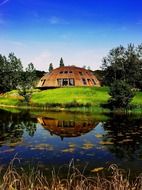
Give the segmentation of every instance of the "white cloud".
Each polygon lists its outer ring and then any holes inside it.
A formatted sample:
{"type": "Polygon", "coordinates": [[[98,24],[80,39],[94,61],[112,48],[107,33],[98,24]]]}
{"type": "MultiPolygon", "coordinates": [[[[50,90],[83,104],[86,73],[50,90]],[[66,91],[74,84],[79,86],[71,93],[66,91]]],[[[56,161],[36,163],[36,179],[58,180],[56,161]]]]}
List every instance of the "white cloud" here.
{"type": "Polygon", "coordinates": [[[4,0],[0,3],[0,7],[1,6],[7,3],[9,0],[4,0]]]}

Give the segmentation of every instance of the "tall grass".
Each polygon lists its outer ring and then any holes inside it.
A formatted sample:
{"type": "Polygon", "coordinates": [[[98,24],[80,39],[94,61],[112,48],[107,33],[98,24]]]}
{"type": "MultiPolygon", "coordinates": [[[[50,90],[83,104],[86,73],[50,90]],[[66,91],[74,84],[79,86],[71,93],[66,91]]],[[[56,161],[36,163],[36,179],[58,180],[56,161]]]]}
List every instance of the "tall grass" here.
{"type": "Polygon", "coordinates": [[[0,170],[2,177],[2,179],[0,183],[0,190],[141,190],[142,188],[142,176],[137,177],[135,180],[129,180],[129,175],[124,172],[124,171],[120,169],[115,165],[111,165],[108,169],[112,172],[111,173],[109,177],[103,177],[99,174],[98,174],[93,177],[87,177],[82,173],[75,167],[74,162],[71,162],[68,167],[68,171],[65,178],[60,178],[62,177],[58,175],[60,174],[54,170],[51,171],[52,176],[51,179],[50,179],[39,170],[33,170],[32,169],[30,173],[28,173],[22,168],[21,168],[17,170],[15,169],[14,164],[15,158],[10,164],[7,169],[5,173],[3,175],[2,169],[0,170]]]}

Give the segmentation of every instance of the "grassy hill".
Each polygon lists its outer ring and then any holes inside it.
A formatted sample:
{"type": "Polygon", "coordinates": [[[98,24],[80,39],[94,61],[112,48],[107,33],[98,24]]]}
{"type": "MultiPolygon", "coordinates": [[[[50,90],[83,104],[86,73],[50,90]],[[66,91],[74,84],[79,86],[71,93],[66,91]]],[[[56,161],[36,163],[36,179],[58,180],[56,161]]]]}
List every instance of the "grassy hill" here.
{"type": "MultiPolygon", "coordinates": [[[[63,88],[53,89],[41,91],[34,91],[31,98],[30,102],[30,106],[34,107],[38,107],[63,108],[77,108],[77,107],[81,108],[98,109],[102,109],[99,105],[107,102],[109,98],[108,89],[107,87],[72,87],[70,88],[63,88]]],[[[0,96],[0,104],[3,105],[15,106],[20,105],[20,106],[25,105],[22,103],[22,99],[23,98],[18,95],[17,91],[12,91],[10,92],[0,96]]],[[[137,92],[131,104],[138,108],[142,110],[142,92],[137,92]]]]}
{"type": "Polygon", "coordinates": [[[86,104],[97,105],[108,100],[109,97],[107,88],[102,87],[104,88],[94,87],[93,88],[87,87],[75,87],[71,88],[61,88],[49,90],[43,91],[36,93],[35,92],[32,96],[31,102],[34,103],[47,104],[54,103],[65,104],[73,102],[77,102],[80,104],[86,104]]]}

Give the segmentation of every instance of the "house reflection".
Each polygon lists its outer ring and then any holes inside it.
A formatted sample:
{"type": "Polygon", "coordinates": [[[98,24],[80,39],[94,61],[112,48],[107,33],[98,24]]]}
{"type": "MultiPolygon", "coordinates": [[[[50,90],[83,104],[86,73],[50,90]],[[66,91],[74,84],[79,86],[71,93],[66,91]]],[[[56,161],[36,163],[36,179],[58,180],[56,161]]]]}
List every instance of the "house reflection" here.
{"type": "Polygon", "coordinates": [[[43,127],[49,131],[51,135],[56,134],[54,135],[60,136],[63,141],[64,136],[65,137],[76,137],[80,136],[89,132],[93,129],[94,129],[97,124],[93,121],[81,121],[63,120],[59,120],[51,118],[43,117],[37,117],[38,121],[43,127]]]}

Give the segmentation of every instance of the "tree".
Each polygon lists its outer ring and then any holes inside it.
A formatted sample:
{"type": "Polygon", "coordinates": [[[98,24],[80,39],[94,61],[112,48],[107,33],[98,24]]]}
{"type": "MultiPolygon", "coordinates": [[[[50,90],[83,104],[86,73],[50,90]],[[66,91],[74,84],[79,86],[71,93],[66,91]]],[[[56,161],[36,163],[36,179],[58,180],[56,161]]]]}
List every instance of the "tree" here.
{"type": "Polygon", "coordinates": [[[87,70],[91,70],[91,67],[89,66],[88,65],[87,70]]]}
{"type": "Polygon", "coordinates": [[[129,105],[131,101],[134,96],[134,94],[132,90],[134,88],[138,88],[142,89],[142,45],[140,45],[136,47],[134,45],[130,44],[125,48],[122,46],[117,47],[113,49],[109,52],[108,56],[103,59],[103,68],[105,73],[104,82],[106,84],[110,86],[110,91],[109,93],[111,97],[108,103],[109,107],[113,109],[114,108],[128,108],[129,105]]]}
{"type": "Polygon", "coordinates": [[[105,72],[104,82],[105,84],[110,86],[112,82],[113,82],[117,80],[122,80],[126,82],[134,88],[141,88],[142,90],[142,81],[141,77],[142,71],[142,45],[140,45],[137,47],[131,44],[129,44],[127,48],[125,48],[122,46],[121,46],[114,48],[109,52],[108,56],[103,59],[103,69],[105,72]]]}
{"type": "Polygon", "coordinates": [[[63,67],[64,66],[64,62],[62,57],[61,56],[60,63],[60,67],[63,67]]]}
{"type": "Polygon", "coordinates": [[[22,97],[23,95],[24,101],[25,102],[28,104],[32,93],[32,91],[30,91],[34,86],[35,81],[36,77],[36,71],[33,64],[31,63],[30,63],[25,70],[25,72],[22,72],[21,75],[21,79],[19,85],[19,93],[22,97]]]}
{"type": "Polygon", "coordinates": [[[0,55],[0,77],[1,79],[0,90],[5,92],[8,91],[15,89],[16,89],[20,80],[21,73],[23,69],[22,65],[21,60],[14,55],[14,53],[10,53],[7,58],[4,56],[0,55]]]}
{"type": "Polygon", "coordinates": [[[109,100],[108,104],[111,109],[120,108],[128,108],[129,105],[131,101],[134,96],[134,94],[129,84],[128,84],[122,80],[116,80],[116,81],[112,83],[110,87],[109,94],[112,97],[109,100]]]}
{"type": "Polygon", "coordinates": [[[23,72],[23,67],[20,59],[15,56],[14,53],[10,53],[8,57],[8,64],[9,80],[8,82],[10,90],[15,89],[16,89],[20,80],[21,74],[22,70],[23,72]]]}
{"type": "Polygon", "coordinates": [[[7,86],[5,82],[6,67],[6,61],[7,63],[6,57],[5,57],[0,54],[0,76],[1,80],[0,85],[0,91],[4,91],[2,92],[6,91],[7,86]]]}
{"type": "Polygon", "coordinates": [[[53,64],[51,62],[49,65],[49,69],[48,69],[50,73],[53,69],[53,64]]]}
{"type": "Polygon", "coordinates": [[[93,71],[93,73],[97,78],[100,82],[101,84],[102,86],[103,84],[103,82],[105,81],[103,81],[105,73],[105,71],[101,70],[97,70],[93,71]]]}

